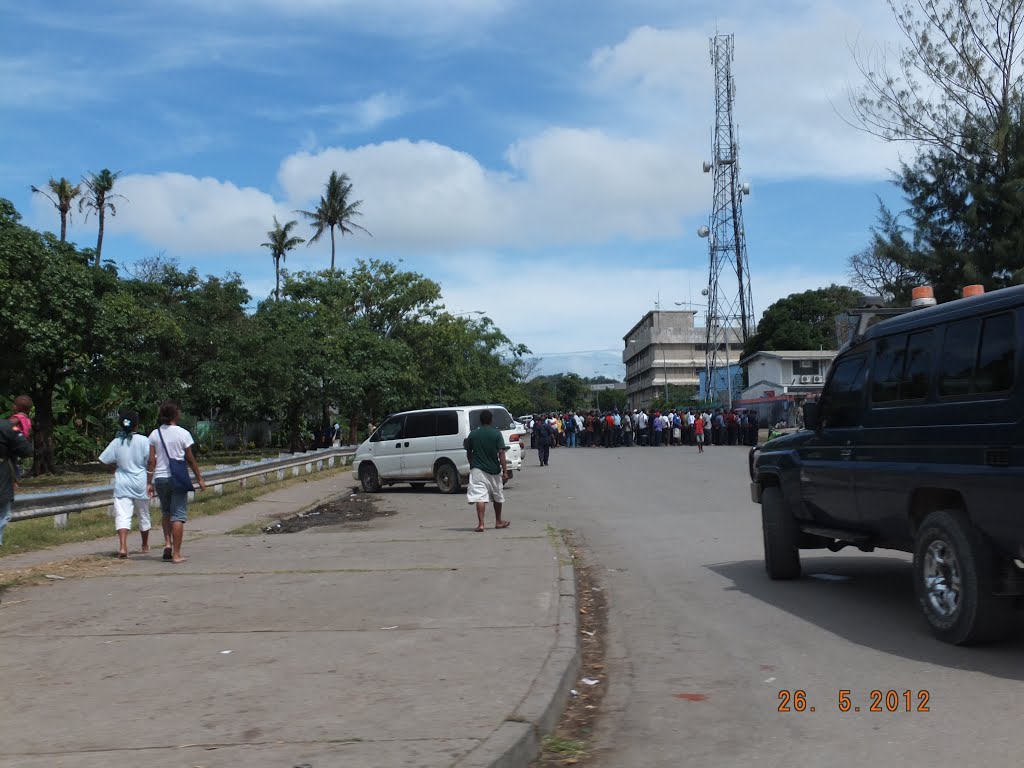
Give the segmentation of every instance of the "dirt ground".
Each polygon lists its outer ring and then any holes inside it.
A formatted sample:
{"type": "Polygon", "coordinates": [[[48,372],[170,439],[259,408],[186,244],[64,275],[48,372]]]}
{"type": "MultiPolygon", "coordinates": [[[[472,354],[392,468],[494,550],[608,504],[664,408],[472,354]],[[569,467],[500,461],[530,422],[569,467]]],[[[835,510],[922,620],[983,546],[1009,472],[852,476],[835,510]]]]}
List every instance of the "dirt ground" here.
{"type": "Polygon", "coordinates": [[[274,522],[263,529],[266,534],[296,533],[314,527],[352,523],[367,522],[375,518],[395,515],[395,510],[382,508],[381,497],[352,491],[351,495],[322,504],[309,511],[274,522]]]}
{"type": "Polygon", "coordinates": [[[554,733],[545,740],[542,755],[530,765],[534,768],[553,768],[557,766],[584,765],[592,754],[589,743],[594,732],[608,684],[604,661],[606,646],[605,638],[607,629],[607,600],[601,584],[597,579],[594,566],[583,559],[579,543],[571,532],[564,531],[563,537],[573,557],[576,581],[582,658],[578,682],[554,733]],[[583,680],[598,681],[591,686],[583,680]]]}

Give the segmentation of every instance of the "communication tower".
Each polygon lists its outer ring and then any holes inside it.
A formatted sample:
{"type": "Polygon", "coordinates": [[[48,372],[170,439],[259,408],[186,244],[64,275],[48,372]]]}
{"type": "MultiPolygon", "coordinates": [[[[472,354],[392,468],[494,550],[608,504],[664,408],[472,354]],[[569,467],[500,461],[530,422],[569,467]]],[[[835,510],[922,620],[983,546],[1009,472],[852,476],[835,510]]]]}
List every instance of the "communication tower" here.
{"type": "Polygon", "coordinates": [[[738,361],[738,356],[729,346],[745,343],[754,330],[752,297],[742,210],[742,198],[750,193],[750,184],[740,182],[739,148],[734,118],[735,86],[731,70],[734,54],[734,35],[716,35],[709,41],[716,88],[716,116],[712,143],[713,161],[704,163],[704,172],[714,174],[713,208],[708,225],[699,227],[698,234],[709,240],[709,285],[701,292],[707,297],[706,334],[706,396],[712,402],[725,395],[730,408],[735,387],[730,365],[738,361]],[[719,381],[721,368],[727,372],[719,381]]]}

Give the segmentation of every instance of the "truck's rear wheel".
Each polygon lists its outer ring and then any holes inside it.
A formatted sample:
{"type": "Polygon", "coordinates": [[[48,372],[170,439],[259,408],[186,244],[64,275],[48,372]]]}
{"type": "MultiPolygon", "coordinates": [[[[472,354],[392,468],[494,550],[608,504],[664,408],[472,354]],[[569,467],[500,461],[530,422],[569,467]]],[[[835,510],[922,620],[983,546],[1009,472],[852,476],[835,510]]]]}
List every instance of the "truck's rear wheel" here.
{"type": "Polygon", "coordinates": [[[440,491],[445,494],[452,494],[458,492],[461,485],[458,471],[452,463],[445,461],[438,466],[435,472],[435,480],[440,491]]]}
{"type": "Polygon", "coordinates": [[[786,506],[781,489],[774,487],[768,487],[763,490],[761,498],[762,522],[766,571],[772,580],[788,580],[800,578],[801,568],[798,545],[800,532],[795,520],[786,506]]]}
{"type": "Polygon", "coordinates": [[[919,528],[915,544],[913,567],[915,591],[926,619],[934,635],[945,642],[960,645],[980,644],[1003,639],[1010,628],[1012,599],[995,593],[998,559],[991,545],[960,511],[939,510],[930,514],[919,528]]]}

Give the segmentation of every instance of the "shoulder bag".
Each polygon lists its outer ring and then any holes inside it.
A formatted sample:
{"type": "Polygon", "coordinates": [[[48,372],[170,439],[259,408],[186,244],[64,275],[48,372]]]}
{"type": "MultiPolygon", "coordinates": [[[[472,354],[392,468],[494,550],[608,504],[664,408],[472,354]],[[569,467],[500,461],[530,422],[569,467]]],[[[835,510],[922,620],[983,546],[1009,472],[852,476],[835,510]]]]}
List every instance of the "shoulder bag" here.
{"type": "Polygon", "coordinates": [[[157,431],[168,461],[169,469],[173,487],[177,490],[186,492],[195,490],[194,489],[186,462],[182,459],[171,459],[165,442],[162,434],[162,430],[158,426],[157,431]]]}

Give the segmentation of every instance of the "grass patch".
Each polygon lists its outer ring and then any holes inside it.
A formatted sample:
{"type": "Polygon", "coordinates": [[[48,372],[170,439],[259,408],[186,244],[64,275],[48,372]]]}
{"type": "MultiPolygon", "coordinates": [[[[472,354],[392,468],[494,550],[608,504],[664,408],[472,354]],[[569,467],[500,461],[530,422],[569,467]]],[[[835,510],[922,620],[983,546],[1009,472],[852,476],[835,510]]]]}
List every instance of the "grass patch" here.
{"type": "Polygon", "coordinates": [[[8,589],[19,586],[47,581],[46,575],[56,575],[66,578],[95,575],[106,575],[110,569],[115,567],[122,562],[109,557],[91,555],[54,562],[50,562],[4,572],[0,572],[0,594],[8,589]]]}
{"type": "Polygon", "coordinates": [[[565,757],[578,757],[584,753],[586,745],[583,741],[562,738],[557,736],[549,736],[543,740],[543,748],[545,752],[565,757]]]}
{"type": "MultiPolygon", "coordinates": [[[[55,474],[38,477],[23,477],[19,484],[22,493],[40,493],[59,490],[77,489],[92,486],[102,486],[113,482],[113,471],[97,463],[75,467],[55,474]]],[[[197,458],[202,471],[212,470],[220,466],[238,466],[243,461],[256,461],[269,458],[278,459],[279,451],[254,452],[247,454],[234,453],[220,456],[216,455],[197,458]]]]}
{"type": "MultiPolygon", "coordinates": [[[[113,521],[104,508],[70,514],[68,525],[65,529],[55,529],[52,516],[11,523],[5,530],[4,545],[0,553],[0,564],[4,557],[44,549],[69,543],[88,541],[109,537],[114,540],[113,521]]],[[[250,477],[248,488],[241,488],[238,483],[226,484],[222,494],[215,493],[210,485],[206,492],[198,493],[189,505],[189,518],[193,518],[215,515],[249,502],[271,492],[301,483],[330,478],[352,471],[346,462],[331,469],[278,481],[271,479],[265,485],[250,477]]],[[[159,522],[159,506],[154,503],[153,510],[154,536],[160,541],[159,522]]],[[[139,534],[133,530],[132,538],[139,534]]]]}

